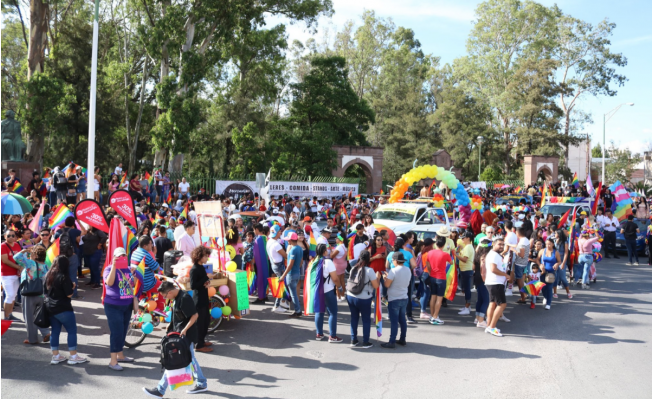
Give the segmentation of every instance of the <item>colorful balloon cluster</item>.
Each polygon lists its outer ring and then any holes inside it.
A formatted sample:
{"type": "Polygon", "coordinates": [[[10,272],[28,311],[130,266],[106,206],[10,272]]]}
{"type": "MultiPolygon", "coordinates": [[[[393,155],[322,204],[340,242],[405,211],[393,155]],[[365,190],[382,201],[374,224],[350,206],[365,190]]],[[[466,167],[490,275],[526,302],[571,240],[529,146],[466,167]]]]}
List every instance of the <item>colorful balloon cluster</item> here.
{"type": "Polygon", "coordinates": [[[434,207],[443,207],[444,205],[444,197],[440,194],[435,194],[433,197],[433,203],[434,207]]]}
{"type": "Polygon", "coordinates": [[[472,198],[471,205],[471,209],[474,210],[481,210],[483,206],[481,197],[477,195],[474,195],[472,198]]]}
{"type": "Polygon", "coordinates": [[[394,188],[390,191],[389,203],[395,203],[401,200],[411,185],[420,180],[425,179],[436,179],[443,182],[456,197],[460,213],[460,219],[465,222],[469,222],[472,214],[471,201],[464,187],[451,172],[443,168],[438,167],[434,165],[422,165],[411,170],[405,174],[395,183],[394,188]]]}

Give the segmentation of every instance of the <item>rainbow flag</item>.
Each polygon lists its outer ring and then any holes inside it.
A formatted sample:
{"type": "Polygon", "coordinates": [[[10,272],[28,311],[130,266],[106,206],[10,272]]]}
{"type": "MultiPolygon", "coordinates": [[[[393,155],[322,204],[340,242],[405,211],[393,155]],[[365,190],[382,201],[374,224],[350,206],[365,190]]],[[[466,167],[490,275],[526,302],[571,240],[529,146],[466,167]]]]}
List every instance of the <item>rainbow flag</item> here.
{"type": "Polygon", "coordinates": [[[43,176],[43,178],[49,178],[53,177],[51,175],[51,169],[49,168],[45,168],[45,172],[43,176]]]}
{"type": "Polygon", "coordinates": [[[188,204],[187,202],[183,210],[179,216],[179,219],[182,218],[188,219],[188,204]]]}
{"type": "Polygon", "coordinates": [[[48,271],[51,267],[53,262],[58,255],[59,257],[60,251],[60,240],[61,239],[57,238],[46,251],[46,256],[45,263],[48,267],[48,271]]]}
{"type": "Polygon", "coordinates": [[[632,206],[633,202],[629,194],[620,181],[618,181],[609,187],[609,188],[614,196],[614,201],[612,207],[613,215],[618,218],[619,222],[625,219],[629,216],[627,215],[633,214],[632,210],[632,206]]]}
{"type": "Polygon", "coordinates": [[[314,257],[316,256],[316,249],[317,243],[312,231],[310,232],[309,245],[309,256],[314,257]]]}
{"type": "Polygon", "coordinates": [[[74,216],[67,206],[64,205],[66,204],[62,204],[57,207],[48,221],[50,229],[54,230],[59,227],[64,225],[65,219],[70,216],[74,216]]]}
{"type": "Polygon", "coordinates": [[[377,335],[378,337],[382,336],[382,309],[381,294],[380,285],[376,290],[375,306],[374,317],[377,335]]]}
{"type": "Polygon", "coordinates": [[[279,277],[270,277],[269,279],[268,277],[268,282],[271,293],[274,298],[278,298],[279,299],[283,298],[286,290],[285,283],[285,281],[279,281],[279,277]]]}
{"type": "Polygon", "coordinates": [[[571,209],[569,209],[560,219],[558,223],[558,229],[562,228],[565,224],[567,221],[571,211],[571,209]]]}
{"type": "Polygon", "coordinates": [[[34,187],[34,188],[41,197],[46,197],[47,195],[47,186],[46,181],[42,180],[39,186],[37,188],[36,183],[34,187]]]}
{"type": "Polygon", "coordinates": [[[384,195],[384,192],[381,188],[380,193],[380,195],[384,195]]]}
{"type": "Polygon", "coordinates": [[[572,182],[571,180],[571,185],[576,186],[574,187],[579,188],[579,181],[577,172],[575,172],[573,178],[572,182]]]}
{"type": "Polygon", "coordinates": [[[120,181],[120,187],[124,186],[126,182],[127,176],[127,171],[124,171],[120,181]]]}
{"type": "Polygon", "coordinates": [[[139,293],[142,286],[144,280],[144,276],[146,267],[145,262],[146,257],[144,257],[141,261],[137,266],[132,272],[135,277],[136,277],[134,289],[134,294],[138,294],[139,293]]]}
{"type": "Polygon", "coordinates": [[[447,263],[446,268],[446,278],[447,282],[446,285],[446,289],[444,297],[449,300],[453,302],[458,285],[458,279],[455,265],[453,264],[447,263]]]}
{"type": "Polygon", "coordinates": [[[151,199],[148,195],[146,202],[148,205],[151,205],[151,199]]]}
{"type": "Polygon", "coordinates": [[[541,205],[540,205],[542,208],[545,204],[546,197],[547,193],[547,186],[545,182],[542,191],[541,205]]]}
{"type": "Polygon", "coordinates": [[[597,212],[599,201],[600,196],[602,188],[602,182],[599,182],[598,189],[597,187],[596,194],[594,200],[594,202],[592,208],[592,213],[594,216],[597,215],[597,212]]]}
{"type": "Polygon", "coordinates": [[[148,173],[150,172],[145,172],[145,180],[149,181],[148,182],[148,186],[151,187],[152,187],[154,179],[154,177],[153,176],[148,173]]]}
{"type": "Polygon", "coordinates": [[[18,194],[23,194],[25,191],[25,189],[19,181],[15,181],[11,189],[7,191],[12,192],[18,194]]]}
{"type": "Polygon", "coordinates": [[[171,192],[168,192],[168,195],[166,201],[166,202],[169,206],[172,200],[172,197],[171,192]]]}
{"type": "Polygon", "coordinates": [[[44,210],[45,202],[41,202],[41,204],[37,213],[32,220],[29,225],[29,229],[36,235],[38,235],[41,229],[42,224],[44,215],[43,216],[44,210]]]}
{"type": "Polygon", "coordinates": [[[534,296],[538,296],[541,291],[541,290],[546,284],[540,281],[532,281],[528,283],[520,290],[520,291],[527,294],[528,295],[534,296]]]}
{"type": "Polygon", "coordinates": [[[255,291],[256,283],[256,273],[253,268],[251,264],[252,263],[248,263],[246,267],[247,278],[247,282],[249,291],[250,296],[251,294],[252,296],[255,291]]]}
{"type": "Polygon", "coordinates": [[[304,283],[304,311],[306,315],[325,312],[324,289],[323,266],[324,258],[315,258],[309,265],[306,273],[306,277],[304,283]]]}

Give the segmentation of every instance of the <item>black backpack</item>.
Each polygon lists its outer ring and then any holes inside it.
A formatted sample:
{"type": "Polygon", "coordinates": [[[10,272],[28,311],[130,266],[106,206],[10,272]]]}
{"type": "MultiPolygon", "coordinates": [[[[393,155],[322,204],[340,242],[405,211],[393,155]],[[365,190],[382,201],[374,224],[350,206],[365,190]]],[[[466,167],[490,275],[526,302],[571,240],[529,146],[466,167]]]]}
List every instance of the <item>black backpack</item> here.
{"type": "Polygon", "coordinates": [[[351,293],[355,295],[360,294],[368,283],[365,283],[366,275],[366,267],[357,265],[351,269],[348,280],[346,284],[346,290],[351,293]]]}
{"type": "Polygon", "coordinates": [[[162,338],[161,343],[160,362],[164,370],[174,370],[186,368],[192,361],[192,357],[188,341],[177,332],[171,332],[162,338]]]}
{"type": "Polygon", "coordinates": [[[60,237],[59,235],[60,254],[65,256],[70,257],[74,254],[74,250],[71,239],[69,235],[69,228],[63,228],[60,237]]]}
{"type": "Polygon", "coordinates": [[[55,187],[60,186],[66,185],[68,183],[68,179],[67,178],[63,172],[60,172],[54,175],[54,179],[55,187]]]}

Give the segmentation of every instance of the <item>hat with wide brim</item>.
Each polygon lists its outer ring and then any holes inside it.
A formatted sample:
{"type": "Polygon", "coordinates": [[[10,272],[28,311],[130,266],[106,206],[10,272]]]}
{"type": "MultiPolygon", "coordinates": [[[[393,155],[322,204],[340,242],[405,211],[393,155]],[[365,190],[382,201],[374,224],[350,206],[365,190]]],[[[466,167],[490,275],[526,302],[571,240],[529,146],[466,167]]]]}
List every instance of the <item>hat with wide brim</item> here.
{"type": "Polygon", "coordinates": [[[449,229],[445,226],[442,226],[436,233],[438,236],[449,237],[451,233],[449,229]]]}

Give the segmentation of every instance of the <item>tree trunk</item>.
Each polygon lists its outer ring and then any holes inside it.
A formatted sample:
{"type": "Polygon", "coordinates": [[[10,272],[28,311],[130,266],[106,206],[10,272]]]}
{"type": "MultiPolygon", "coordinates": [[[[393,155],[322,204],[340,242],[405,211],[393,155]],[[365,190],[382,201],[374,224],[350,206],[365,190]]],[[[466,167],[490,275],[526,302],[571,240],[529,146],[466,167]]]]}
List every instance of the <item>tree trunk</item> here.
{"type": "Polygon", "coordinates": [[[130,159],[129,157],[130,170],[135,170],[134,168],[136,163],[138,143],[144,105],[144,100],[147,80],[148,78],[148,64],[149,58],[145,57],[143,68],[143,73],[141,85],[140,99],[139,110],[137,118],[136,125],[134,131],[134,138],[132,146],[130,149],[130,159]]]}
{"type": "Polygon", "coordinates": [[[505,149],[504,168],[504,173],[505,177],[509,175],[510,171],[510,135],[508,131],[507,130],[503,133],[504,135],[504,145],[505,149]]]}

